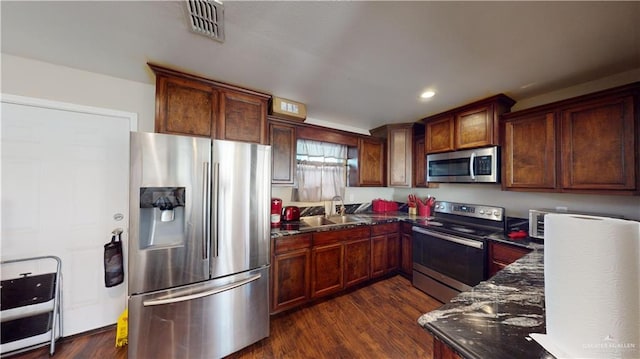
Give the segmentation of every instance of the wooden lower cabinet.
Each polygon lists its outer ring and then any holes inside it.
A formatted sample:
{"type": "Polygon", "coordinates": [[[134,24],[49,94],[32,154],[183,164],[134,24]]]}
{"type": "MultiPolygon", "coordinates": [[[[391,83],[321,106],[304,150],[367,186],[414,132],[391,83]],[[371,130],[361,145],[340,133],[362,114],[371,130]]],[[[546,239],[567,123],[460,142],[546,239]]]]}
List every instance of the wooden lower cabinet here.
{"type": "Polygon", "coordinates": [[[311,292],[312,299],[340,291],[343,287],[344,279],[343,275],[344,269],[344,248],[341,242],[322,246],[313,247],[312,252],[312,269],[311,292]]]}
{"type": "Polygon", "coordinates": [[[379,235],[371,238],[371,276],[375,278],[384,275],[386,270],[387,262],[387,253],[386,249],[387,245],[387,239],[386,235],[379,235]]]}
{"type": "Polygon", "coordinates": [[[412,277],[412,266],[413,262],[412,255],[412,223],[401,223],[401,230],[400,261],[400,267],[401,273],[410,278],[412,277]]]}
{"type": "Polygon", "coordinates": [[[271,304],[271,312],[275,313],[295,307],[308,301],[310,297],[311,247],[311,234],[290,236],[274,239],[272,253],[274,253],[272,261],[272,272],[271,279],[272,283],[271,304]]]}
{"type": "Polygon", "coordinates": [[[433,359],[461,359],[463,358],[450,347],[441,341],[434,337],[433,344],[433,359]]]}
{"type": "Polygon", "coordinates": [[[371,242],[368,237],[347,242],[344,245],[344,288],[349,287],[366,281],[370,279],[370,255],[369,257],[371,242]]]}
{"type": "Polygon", "coordinates": [[[371,277],[376,278],[398,269],[400,265],[400,237],[398,232],[399,224],[396,222],[392,223],[373,225],[371,229],[371,277]]]}
{"type": "Polygon", "coordinates": [[[313,233],[312,257],[311,264],[312,269],[311,290],[311,297],[316,298],[338,292],[349,286],[369,280],[369,251],[370,231],[369,226],[361,226],[355,228],[313,233]]]}
{"type": "Polygon", "coordinates": [[[489,244],[489,276],[491,277],[508,265],[532,251],[526,248],[491,241],[489,244]]]}
{"type": "Polygon", "coordinates": [[[350,287],[367,282],[374,278],[398,271],[405,259],[401,260],[402,244],[398,222],[367,226],[359,226],[352,228],[317,232],[276,238],[272,240],[271,314],[294,308],[318,298],[338,293],[350,287]]]}

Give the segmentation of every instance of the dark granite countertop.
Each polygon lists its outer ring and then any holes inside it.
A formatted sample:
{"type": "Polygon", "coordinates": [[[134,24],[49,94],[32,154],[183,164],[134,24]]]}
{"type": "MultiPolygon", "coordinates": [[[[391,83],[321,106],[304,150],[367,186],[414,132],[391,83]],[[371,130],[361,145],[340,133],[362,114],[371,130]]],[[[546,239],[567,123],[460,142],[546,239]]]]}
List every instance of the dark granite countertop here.
{"type": "MultiPolygon", "coordinates": [[[[283,223],[280,228],[271,228],[271,238],[276,238],[291,235],[314,232],[339,230],[349,228],[365,225],[379,224],[384,223],[395,222],[410,219],[406,212],[387,212],[385,213],[355,213],[350,215],[356,216],[362,220],[361,222],[353,223],[340,224],[325,226],[308,227],[292,225],[283,223]]],[[[425,217],[417,217],[413,216],[413,219],[425,219],[425,217]]]]}
{"type": "Polygon", "coordinates": [[[543,251],[540,244],[533,251],[505,268],[492,278],[477,285],[471,290],[460,294],[437,310],[424,314],[418,319],[418,323],[432,334],[466,358],[489,358],[494,359],[555,358],[536,342],[529,337],[529,333],[546,333],[544,301],[544,276],[543,251]]]}

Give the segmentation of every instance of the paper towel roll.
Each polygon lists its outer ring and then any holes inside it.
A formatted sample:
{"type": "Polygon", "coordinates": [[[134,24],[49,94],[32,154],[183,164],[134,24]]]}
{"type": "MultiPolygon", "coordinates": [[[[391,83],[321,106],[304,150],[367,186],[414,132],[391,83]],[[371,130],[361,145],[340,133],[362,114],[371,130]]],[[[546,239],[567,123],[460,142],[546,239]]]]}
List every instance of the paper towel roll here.
{"type": "Polygon", "coordinates": [[[640,223],[616,219],[565,214],[547,214],[545,218],[544,259],[546,320],[547,338],[571,358],[640,358],[640,223]]]}

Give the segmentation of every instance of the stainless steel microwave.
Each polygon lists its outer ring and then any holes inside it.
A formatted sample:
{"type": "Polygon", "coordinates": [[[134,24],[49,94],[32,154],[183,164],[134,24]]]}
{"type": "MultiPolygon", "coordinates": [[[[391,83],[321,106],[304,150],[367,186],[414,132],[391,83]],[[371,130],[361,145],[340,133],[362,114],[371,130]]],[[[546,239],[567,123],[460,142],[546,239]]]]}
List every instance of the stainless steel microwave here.
{"type": "Polygon", "coordinates": [[[484,183],[499,183],[500,179],[499,170],[500,166],[499,157],[499,150],[498,146],[434,154],[430,154],[426,156],[427,182],[438,182],[445,183],[452,182],[475,183],[479,182],[484,183]]]}

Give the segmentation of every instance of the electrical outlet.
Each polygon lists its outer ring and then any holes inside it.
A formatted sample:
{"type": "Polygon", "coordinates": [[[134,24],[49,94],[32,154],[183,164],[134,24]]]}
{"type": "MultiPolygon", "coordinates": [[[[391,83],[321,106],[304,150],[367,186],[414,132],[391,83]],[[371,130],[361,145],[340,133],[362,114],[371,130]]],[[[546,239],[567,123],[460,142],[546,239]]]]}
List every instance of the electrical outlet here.
{"type": "Polygon", "coordinates": [[[556,211],[561,212],[566,212],[568,211],[568,207],[564,206],[557,206],[555,207],[556,211]]]}

